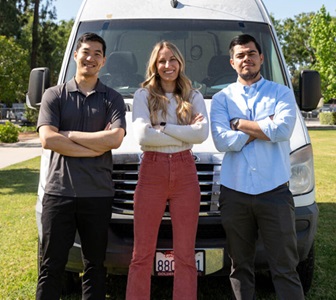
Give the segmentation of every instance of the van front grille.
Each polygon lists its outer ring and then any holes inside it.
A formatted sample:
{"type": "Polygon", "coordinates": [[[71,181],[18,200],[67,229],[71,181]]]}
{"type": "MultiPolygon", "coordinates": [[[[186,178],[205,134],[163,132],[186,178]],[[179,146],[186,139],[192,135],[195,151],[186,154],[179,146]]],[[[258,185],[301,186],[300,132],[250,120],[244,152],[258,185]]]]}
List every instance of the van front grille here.
{"type": "MultiPolygon", "coordinates": [[[[115,163],[113,166],[113,178],[115,186],[115,194],[113,206],[113,213],[128,215],[133,215],[133,200],[135,188],[137,183],[139,166],[140,166],[140,162],[133,163],[125,163],[121,164],[115,163]]],[[[200,216],[207,216],[217,214],[219,213],[218,202],[220,187],[219,180],[220,164],[199,163],[196,162],[198,176],[201,193],[200,210],[200,216]]],[[[169,217],[169,208],[167,204],[165,216],[169,217]]]]}

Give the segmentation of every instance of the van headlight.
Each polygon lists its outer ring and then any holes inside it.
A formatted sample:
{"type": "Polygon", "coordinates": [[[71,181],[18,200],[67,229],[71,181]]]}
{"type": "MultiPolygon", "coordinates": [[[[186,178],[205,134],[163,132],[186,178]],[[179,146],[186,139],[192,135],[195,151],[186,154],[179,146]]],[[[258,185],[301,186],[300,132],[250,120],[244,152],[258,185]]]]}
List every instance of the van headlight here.
{"type": "Polygon", "coordinates": [[[290,155],[291,171],[290,184],[289,186],[292,193],[295,196],[308,193],[312,191],[314,187],[315,182],[314,173],[314,167],[312,146],[309,144],[297,150],[290,155]]]}

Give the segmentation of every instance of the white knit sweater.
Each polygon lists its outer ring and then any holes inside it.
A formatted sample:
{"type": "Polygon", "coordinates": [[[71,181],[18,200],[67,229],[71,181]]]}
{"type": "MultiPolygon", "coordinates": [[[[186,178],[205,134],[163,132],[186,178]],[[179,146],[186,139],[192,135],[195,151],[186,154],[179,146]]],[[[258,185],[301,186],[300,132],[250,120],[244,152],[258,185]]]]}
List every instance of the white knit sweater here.
{"type": "Polygon", "coordinates": [[[158,113],[158,125],[161,122],[167,122],[163,132],[152,127],[157,124],[151,124],[150,118],[150,114],[148,106],[148,90],[144,88],[139,88],[134,95],[133,112],[133,129],[141,147],[142,151],[154,151],[168,153],[173,153],[190,149],[192,148],[193,144],[198,144],[203,142],[208,136],[209,130],[209,126],[206,108],[202,94],[197,91],[193,91],[191,102],[193,106],[193,114],[201,113],[204,117],[203,121],[190,125],[178,125],[176,111],[177,103],[172,93],[166,93],[167,98],[171,100],[168,106],[167,119],[163,120],[160,112],[158,113]]]}

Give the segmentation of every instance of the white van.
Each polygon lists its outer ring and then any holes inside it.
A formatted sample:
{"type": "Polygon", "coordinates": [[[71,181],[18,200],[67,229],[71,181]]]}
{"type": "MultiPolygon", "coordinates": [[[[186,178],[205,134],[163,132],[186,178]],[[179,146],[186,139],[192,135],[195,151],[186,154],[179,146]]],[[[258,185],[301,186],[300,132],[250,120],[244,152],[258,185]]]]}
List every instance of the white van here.
{"type": "MultiPolygon", "coordinates": [[[[73,58],[75,43],[79,36],[86,32],[95,32],[104,38],[107,44],[107,62],[100,74],[100,80],[112,87],[122,94],[127,105],[127,135],[119,149],[113,150],[114,170],[113,176],[116,190],[109,232],[109,242],[106,255],[106,264],[109,274],[127,274],[133,248],[133,198],[141,157],[141,151],[133,135],[131,118],[133,95],[143,80],[149,55],[155,43],[161,40],[168,40],[176,44],[184,55],[186,62],[186,73],[193,82],[193,86],[201,91],[209,109],[212,95],[237,79],[236,73],[229,64],[229,43],[234,36],[244,33],[252,35],[260,42],[265,58],[261,73],[267,79],[292,87],[291,82],[276,34],[266,9],[261,0],[149,0],[145,1],[123,0],[84,0],[76,18],[65,53],[58,83],[62,83],[74,76],[76,67],[73,58]]],[[[309,111],[315,108],[321,96],[319,73],[312,71],[303,71],[301,75],[300,91],[297,91],[297,121],[291,140],[291,171],[290,188],[295,198],[296,224],[300,262],[298,268],[305,292],[309,290],[312,281],[314,262],[314,238],[317,226],[318,210],[315,200],[315,185],[312,147],[308,132],[299,110],[309,111]]],[[[198,271],[200,276],[227,275],[230,269],[230,261],[227,255],[225,233],[222,227],[218,205],[218,200],[220,187],[219,176],[223,154],[216,151],[211,136],[203,144],[194,146],[193,153],[197,167],[201,194],[199,221],[195,251],[198,271]]],[[[171,275],[173,271],[172,236],[168,205],[158,236],[157,250],[153,264],[153,275],[159,276],[171,275]]],[[[45,67],[32,70],[27,97],[27,101],[30,106],[38,106],[45,88],[49,85],[49,71],[45,67]]],[[[41,238],[40,220],[42,207],[41,200],[43,195],[49,158],[49,151],[43,151],[41,163],[40,180],[36,210],[38,231],[41,238]]],[[[69,255],[67,267],[68,283],[81,272],[82,268],[79,239],[78,237],[69,255]]],[[[255,264],[257,270],[268,270],[262,242],[259,241],[255,264]]]]}

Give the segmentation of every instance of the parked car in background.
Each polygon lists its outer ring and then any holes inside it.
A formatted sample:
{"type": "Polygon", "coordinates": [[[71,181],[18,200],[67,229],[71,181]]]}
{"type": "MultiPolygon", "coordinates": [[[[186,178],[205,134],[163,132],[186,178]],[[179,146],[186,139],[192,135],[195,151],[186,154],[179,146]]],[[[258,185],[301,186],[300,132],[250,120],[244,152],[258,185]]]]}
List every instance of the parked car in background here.
{"type": "Polygon", "coordinates": [[[25,108],[24,103],[13,103],[12,106],[12,116],[14,116],[15,121],[21,121],[23,119],[25,112],[25,108]]]}
{"type": "Polygon", "coordinates": [[[332,99],[331,99],[326,103],[319,109],[319,112],[336,112],[336,99],[334,98],[332,99]]]}
{"type": "Polygon", "coordinates": [[[7,118],[10,122],[11,121],[15,119],[15,115],[12,109],[8,109],[6,113],[6,120],[7,118]]]}
{"type": "Polygon", "coordinates": [[[307,111],[301,111],[302,116],[306,119],[309,119],[318,118],[318,117],[320,110],[318,109],[316,109],[311,111],[305,112],[307,111]]]}

